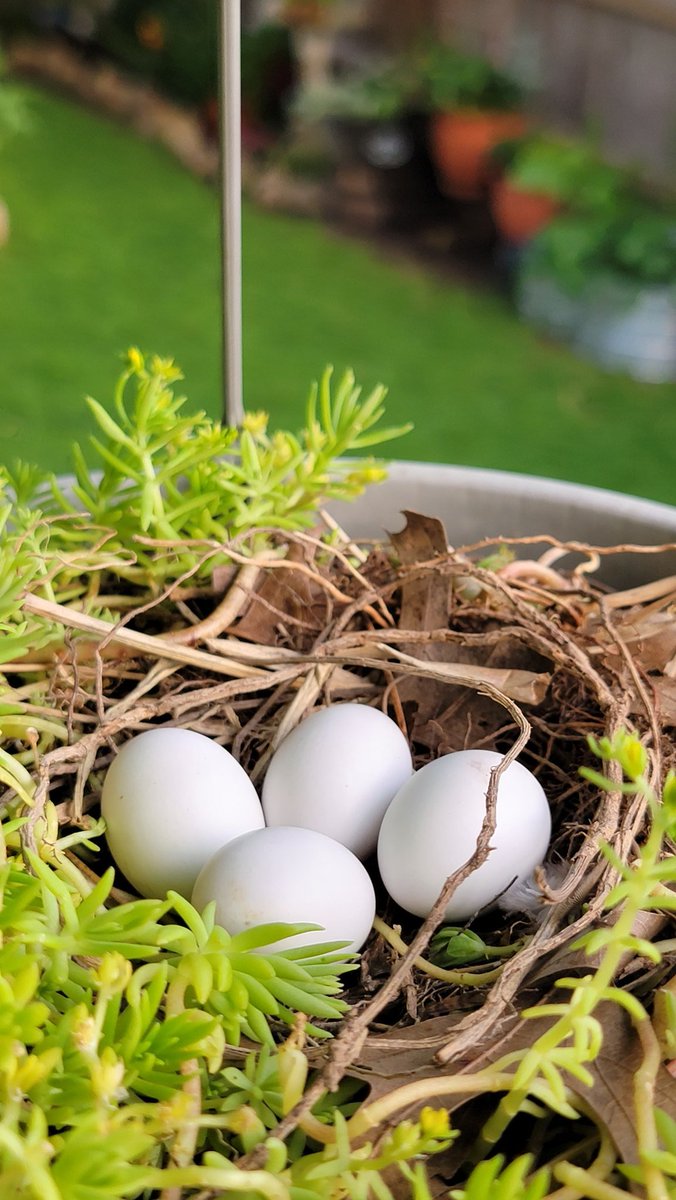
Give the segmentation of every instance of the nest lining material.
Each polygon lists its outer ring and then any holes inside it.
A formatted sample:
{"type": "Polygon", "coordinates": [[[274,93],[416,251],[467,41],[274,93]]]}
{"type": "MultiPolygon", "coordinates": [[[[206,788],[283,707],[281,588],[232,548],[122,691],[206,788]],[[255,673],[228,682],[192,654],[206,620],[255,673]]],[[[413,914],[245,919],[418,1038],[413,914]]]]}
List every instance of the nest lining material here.
{"type": "MultiPolygon", "coordinates": [[[[485,940],[499,944],[524,937],[522,947],[501,963],[475,969],[472,989],[430,977],[416,967],[454,889],[486,856],[494,826],[497,776],[488,794],[486,818],[472,859],[448,881],[429,918],[420,925],[383,900],[386,921],[401,928],[400,944],[374,936],[363,954],[361,977],[348,996],[354,1007],[331,1043],[317,1054],[323,1067],[303,1107],[350,1071],[386,1091],[388,1072],[374,1084],[372,1063],[412,1051],[429,1070],[465,1069],[485,1057],[497,1029],[503,1034],[525,994],[530,1005],[546,995],[555,976],[583,968],[568,945],[603,916],[603,901],[614,881],[614,870],[598,852],[605,840],[624,863],[629,861],[646,822],[645,800],[615,792],[602,794],[578,775],[578,766],[591,762],[586,735],[611,736],[624,725],[638,733],[650,753],[650,783],[656,788],[676,757],[672,735],[676,719],[676,577],[612,594],[593,578],[602,554],[651,552],[644,547],[599,548],[540,538],[511,540],[525,554],[529,542],[549,541],[550,549],[538,561],[513,560],[489,543],[450,551],[441,522],[408,512],[406,528],[385,546],[326,545],[311,535],[284,535],[287,555],[253,562],[234,544],[231,554],[240,571],[215,574],[212,589],[191,588],[187,579],[150,602],[128,610],[115,627],[29,595],[26,609],[52,616],[67,628],[66,644],[50,664],[50,704],[68,723],[70,743],[51,750],[41,760],[35,806],[22,833],[29,846],[48,795],[55,803],[61,825],[82,828],[97,811],[102,770],[124,738],[162,722],[191,728],[211,736],[230,749],[259,785],[272,752],[286,734],[315,707],[347,699],[380,706],[398,722],[411,741],[416,768],[443,753],[472,746],[500,750],[506,765],[517,756],[539,777],[552,807],[554,833],[550,858],[560,864],[556,887],[541,879],[541,907],[536,923],[495,911],[479,916],[485,940]],[[214,606],[213,597],[226,583],[225,597],[214,606]],[[578,565],[562,569],[572,550],[578,565]]],[[[645,963],[625,961],[622,976],[631,980],[646,972],[645,963]]],[[[94,875],[94,860],[78,847],[78,866],[94,875]]],[[[16,672],[45,671],[45,662],[23,662],[16,672]]],[[[282,1137],[293,1128],[298,1114],[290,1114],[276,1132],[282,1137]]],[[[650,914],[650,937],[664,918],[650,914]]],[[[113,892],[118,901],[129,897],[122,885],[113,892]]]]}

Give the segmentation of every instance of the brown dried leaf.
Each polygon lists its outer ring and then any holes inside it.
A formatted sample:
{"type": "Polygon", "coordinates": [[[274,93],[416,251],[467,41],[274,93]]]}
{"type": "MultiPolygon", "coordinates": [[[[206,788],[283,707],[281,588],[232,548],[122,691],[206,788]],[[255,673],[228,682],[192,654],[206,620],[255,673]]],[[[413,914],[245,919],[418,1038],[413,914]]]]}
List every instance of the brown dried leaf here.
{"type": "MultiPolygon", "coordinates": [[[[486,1050],[478,1046],[474,1062],[467,1059],[442,1067],[434,1065],[431,1059],[454,1023],[461,1018],[457,1016],[434,1018],[410,1028],[368,1038],[357,1065],[349,1071],[371,1085],[370,1101],[406,1083],[434,1076],[463,1074],[470,1067],[474,1071],[488,1066],[502,1056],[530,1047],[553,1023],[550,1018],[514,1019],[505,1034],[486,1050]]],[[[622,1160],[629,1164],[637,1160],[633,1089],[635,1073],[642,1060],[641,1044],[629,1016],[617,1003],[607,1001],[598,1006],[595,1014],[603,1029],[603,1046],[596,1060],[587,1065],[594,1083],[590,1088],[571,1077],[566,1080],[572,1092],[582,1098],[595,1119],[608,1130],[622,1160]]],[[[663,1065],[659,1070],[655,1091],[655,1103],[676,1120],[676,1082],[663,1065]]],[[[472,1096],[452,1096],[444,1105],[449,1112],[459,1110],[472,1096]]],[[[426,1103],[422,1100],[419,1105],[406,1110],[406,1116],[410,1116],[426,1103]]],[[[559,992],[549,999],[561,1000],[559,992]]]]}
{"type": "Polygon", "coordinates": [[[630,620],[623,621],[618,627],[624,641],[638,663],[647,671],[664,671],[676,654],[676,616],[668,612],[654,612],[644,615],[634,614],[630,620]]]}
{"type": "MultiPolygon", "coordinates": [[[[263,580],[244,614],[237,623],[236,636],[264,645],[279,644],[280,632],[286,624],[294,626],[294,644],[297,649],[308,649],[316,636],[324,627],[330,615],[327,611],[327,593],[303,572],[271,570],[265,573],[263,580]]],[[[287,553],[288,560],[302,562],[307,561],[307,548],[292,542],[287,553]]]]}
{"type": "MultiPolygon", "coordinates": [[[[445,574],[429,572],[424,577],[404,580],[401,593],[400,629],[429,630],[444,628],[448,622],[450,582],[445,574]]],[[[406,525],[401,532],[388,535],[402,565],[413,565],[426,562],[448,552],[448,540],[442,521],[409,510],[405,510],[406,525]]]]}
{"type": "MultiPolygon", "coordinates": [[[[590,1089],[576,1080],[570,1080],[569,1085],[576,1094],[583,1098],[597,1119],[607,1128],[622,1160],[626,1163],[637,1162],[637,1148],[634,1111],[634,1080],[636,1072],[642,1061],[642,1052],[639,1040],[628,1013],[614,1002],[605,1002],[599,1008],[595,1014],[602,1023],[604,1038],[601,1052],[590,1068],[595,1081],[590,1089]]],[[[676,1083],[664,1065],[659,1069],[654,1096],[655,1104],[676,1120],[676,1083]]]]}
{"type": "Polygon", "coordinates": [[[676,679],[665,677],[663,679],[652,681],[659,718],[662,725],[666,727],[676,727],[676,679]]]}
{"type": "MultiPolygon", "coordinates": [[[[573,949],[569,946],[565,946],[550,956],[529,976],[529,984],[577,974],[587,974],[598,967],[603,955],[602,950],[593,955],[587,955],[583,949],[573,949]]],[[[633,925],[632,932],[634,936],[650,941],[655,940],[670,918],[659,912],[641,912],[633,925]]],[[[622,976],[628,964],[635,959],[634,952],[630,950],[625,953],[617,972],[618,977],[622,976]]],[[[593,928],[603,928],[614,924],[620,914],[620,909],[613,911],[608,920],[596,924],[593,928]]]]}
{"type": "MultiPolygon", "coordinates": [[[[538,704],[543,700],[551,680],[551,675],[516,669],[504,669],[461,662],[435,662],[435,671],[448,678],[449,682],[462,681],[463,686],[467,686],[466,681],[471,681],[478,686],[483,682],[488,683],[516,701],[529,704],[538,704]]],[[[390,648],[390,654],[401,662],[414,666],[416,662],[416,657],[399,652],[396,648],[390,648]]]]}

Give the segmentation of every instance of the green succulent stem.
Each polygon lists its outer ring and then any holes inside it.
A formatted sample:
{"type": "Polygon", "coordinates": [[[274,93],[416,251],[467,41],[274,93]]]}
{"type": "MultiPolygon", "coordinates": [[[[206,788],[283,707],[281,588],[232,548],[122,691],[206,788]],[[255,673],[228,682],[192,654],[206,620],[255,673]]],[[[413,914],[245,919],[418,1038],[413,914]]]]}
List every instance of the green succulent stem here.
{"type": "MultiPolygon", "coordinates": [[[[447,969],[439,966],[422,957],[417,957],[414,961],[415,967],[431,978],[454,985],[462,987],[480,987],[495,982],[501,974],[501,967],[486,970],[466,971],[447,969]]],[[[403,956],[409,948],[398,932],[376,915],[374,922],[374,928],[397,953],[403,956]]],[[[513,948],[501,948],[507,954],[514,952],[513,948]]]]}

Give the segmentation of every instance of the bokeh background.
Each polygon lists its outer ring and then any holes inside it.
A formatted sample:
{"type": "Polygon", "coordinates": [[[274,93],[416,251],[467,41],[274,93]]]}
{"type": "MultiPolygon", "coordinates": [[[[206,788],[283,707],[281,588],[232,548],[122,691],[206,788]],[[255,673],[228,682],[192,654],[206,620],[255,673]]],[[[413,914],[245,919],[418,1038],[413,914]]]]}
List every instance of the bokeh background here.
{"type": "MultiPolygon", "coordinates": [[[[393,450],[399,457],[493,467],[586,482],[676,503],[676,202],[676,0],[244,0],[242,52],[244,176],[244,353],[246,406],[268,410],[276,427],[299,427],[308,386],[327,363],[353,368],[365,388],[385,382],[391,423],[413,420],[416,428],[393,450]]],[[[192,407],[222,412],[218,151],[218,2],[210,0],[0,0],[0,242],[0,463],[19,456],[65,472],[73,440],[87,441],[86,393],[108,404],[123,351],[131,344],[178,360],[192,407]]]]}

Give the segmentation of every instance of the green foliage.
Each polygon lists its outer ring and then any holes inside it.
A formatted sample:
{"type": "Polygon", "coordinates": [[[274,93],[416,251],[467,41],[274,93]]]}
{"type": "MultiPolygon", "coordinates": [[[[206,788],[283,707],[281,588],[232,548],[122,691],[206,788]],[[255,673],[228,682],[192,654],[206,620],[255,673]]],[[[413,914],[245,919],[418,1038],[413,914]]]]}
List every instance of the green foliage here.
{"type": "Polygon", "coordinates": [[[451,46],[435,44],[425,54],[422,63],[422,87],[427,106],[434,110],[469,109],[511,111],[519,108],[523,98],[522,89],[514,78],[493,66],[488,59],[478,56],[468,55],[451,46]]]}
{"type": "Polygon", "coordinates": [[[249,115],[255,116],[265,124],[278,124],[280,115],[279,104],[284,101],[293,76],[292,48],[288,29],[279,24],[267,23],[252,29],[243,29],[241,37],[241,81],[242,101],[249,115]]]}
{"type": "Polygon", "coordinates": [[[362,121],[385,121],[395,119],[413,108],[416,102],[418,89],[416,75],[404,61],[371,72],[340,79],[333,79],[322,85],[316,85],[301,92],[293,106],[296,115],[308,121],[319,121],[328,119],[362,121]]]}
{"type": "Polygon", "coordinates": [[[474,1168],[463,1188],[452,1190],[449,1194],[451,1200],[542,1200],[549,1188],[549,1172],[543,1169],[538,1171],[529,1178],[533,1161],[531,1155],[524,1155],[513,1160],[505,1168],[505,1159],[503,1155],[498,1155],[479,1164],[474,1168]]]}
{"type": "Polygon", "coordinates": [[[587,211],[572,211],[557,218],[535,239],[530,265],[540,270],[544,268],[567,290],[577,292],[607,277],[636,289],[645,286],[676,286],[676,210],[673,205],[645,195],[635,187],[626,186],[617,190],[609,189],[603,204],[597,194],[595,204],[588,203],[587,211]]]}
{"type": "Polygon", "coordinates": [[[520,189],[546,194],[563,203],[568,211],[593,212],[613,204],[625,184],[625,177],[622,172],[603,161],[596,147],[588,142],[539,132],[510,145],[503,153],[506,163],[506,177],[520,189]]]}
{"type": "Polygon", "coordinates": [[[345,375],[332,395],[330,368],[311,390],[302,433],[268,433],[265,413],[248,413],[238,434],[201,414],[184,416],[185,397],[176,395],[173,386],[182,376],[171,360],[146,359],[133,349],[115,392],[113,414],[92,398],[87,402],[98,431],[89,440],[98,463],[91,469],[80,447],[75,445],[73,494],[66,494],[54,477],[18,463],[14,469],[0,469],[0,566],[4,565],[0,590],[0,626],[5,634],[0,663],[47,643],[55,631],[21,612],[20,597],[26,590],[37,591],[47,599],[69,601],[86,594],[90,611],[105,611],[105,597],[98,594],[100,582],[111,572],[153,593],[189,572],[198,580],[208,580],[215,565],[228,561],[226,544],[237,537],[249,539],[241,548],[246,553],[268,546],[270,530],[300,530],[313,524],[317,507],[328,498],[352,498],[386,475],[382,466],[369,459],[342,459],[347,452],[367,448],[405,432],[408,427],[376,429],[384,413],[382,386],[363,399],[350,372],[345,375]]]}
{"type": "Polygon", "coordinates": [[[332,944],[262,955],[256,947],[308,927],[284,926],[253,930],[232,938],[215,923],[209,910],[201,916],[184,899],[172,894],[165,901],[139,900],[108,908],[114,872],[108,871],[93,888],[63,854],[63,843],[42,842],[42,857],[19,849],[20,819],[3,824],[0,888],[0,1198],[24,1195],[40,1200],[99,1200],[136,1195],[147,1185],[163,1186],[161,1178],[165,1147],[186,1121],[185,1070],[198,1076],[205,1121],[228,1132],[234,1114],[248,1103],[275,1057],[269,1019],[294,1020],[285,1003],[292,997],[304,1012],[336,1020],[347,1007],[337,996],[340,975],[352,965],[332,944]],[[225,1044],[237,1045],[241,1034],[267,1045],[255,1070],[246,1067],[249,1088],[240,1086],[244,1075],[221,1068],[225,1044]]]}
{"type": "Polygon", "coordinates": [[[430,957],[433,962],[445,968],[452,968],[486,960],[496,956],[500,956],[513,951],[513,947],[494,947],[487,945],[481,936],[473,930],[450,926],[443,926],[433,936],[430,942],[430,957]]]}
{"type": "Polygon", "coordinates": [[[4,58],[0,49],[0,151],[12,136],[30,131],[31,127],[30,109],[24,93],[19,87],[7,82],[4,58]]]}
{"type": "MultiPolygon", "coordinates": [[[[114,59],[135,72],[161,91],[183,103],[200,105],[215,98],[218,91],[218,0],[193,0],[187,5],[184,0],[116,0],[109,13],[99,20],[97,39],[114,59]]],[[[288,86],[292,73],[292,57],[288,30],[278,24],[268,23],[251,30],[243,29],[241,43],[242,97],[249,113],[263,120],[278,116],[276,92],[288,86]]]]}
{"type": "MultiPolygon", "coordinates": [[[[626,1010],[637,1030],[650,1029],[650,1016],[635,994],[612,985],[625,954],[658,964],[661,960],[660,950],[633,931],[640,912],[676,908],[676,898],[664,885],[676,883],[676,856],[663,852],[673,827],[673,775],[668,777],[665,790],[668,800],[663,804],[650,788],[645,777],[648,759],[644,748],[635,736],[621,729],[612,740],[590,741],[591,748],[604,761],[618,765],[626,776],[623,784],[585,768],[582,773],[605,790],[621,789],[628,795],[644,795],[650,808],[652,827],[632,866],[622,863],[608,845],[601,849],[620,879],[604,901],[607,911],[615,913],[615,919],[584,935],[572,946],[590,955],[601,955],[597,969],[583,978],[558,978],[556,986],[571,993],[563,1003],[539,1005],[521,1014],[526,1018],[554,1017],[553,1023],[526,1051],[504,1058],[494,1065],[500,1070],[516,1062],[511,1088],[483,1129],[482,1146],[494,1145],[529,1098],[545,1103],[553,1111],[573,1119],[576,1114],[566,1078],[573,1077],[586,1087],[594,1086],[588,1065],[597,1058],[603,1044],[603,1028],[595,1012],[602,1001],[611,1000],[626,1010]]],[[[650,1157],[655,1136],[655,1116],[646,1101],[645,1085],[635,1096],[635,1116],[639,1146],[639,1168],[655,1166],[650,1157]]],[[[659,1063],[650,1059],[645,1070],[653,1081],[659,1063]]]]}
{"type": "Polygon", "coordinates": [[[217,93],[218,63],[217,48],[218,0],[193,0],[189,5],[180,0],[117,0],[111,11],[100,23],[98,37],[101,43],[113,57],[174,98],[187,103],[200,103],[217,93]]]}
{"type": "MultiPolygon", "coordinates": [[[[365,1200],[372,1195],[378,1200],[393,1200],[393,1194],[381,1175],[391,1167],[403,1168],[402,1173],[409,1182],[415,1183],[415,1174],[409,1164],[422,1155],[436,1153],[448,1147],[458,1134],[449,1130],[447,1113],[424,1108],[417,1121],[402,1121],[384,1137],[376,1151],[369,1142],[355,1150],[351,1146],[348,1124],[340,1111],[336,1111],[334,1125],[336,1141],[319,1152],[305,1155],[291,1167],[291,1200],[303,1200],[311,1196],[321,1200],[332,1200],[338,1188],[353,1200],[365,1200]]],[[[420,1178],[419,1183],[424,1189],[424,1180],[420,1178]]]]}

